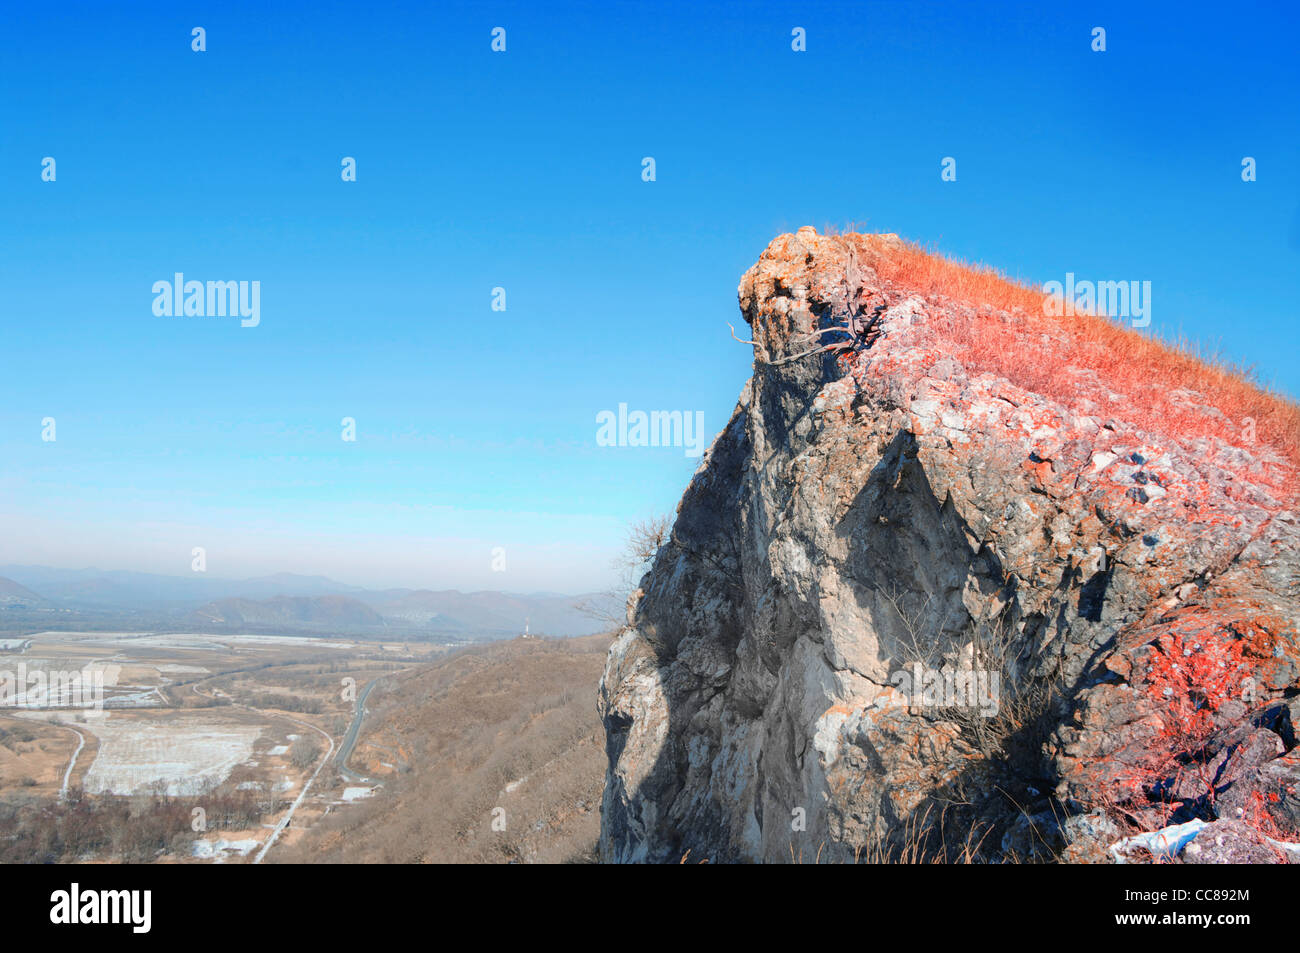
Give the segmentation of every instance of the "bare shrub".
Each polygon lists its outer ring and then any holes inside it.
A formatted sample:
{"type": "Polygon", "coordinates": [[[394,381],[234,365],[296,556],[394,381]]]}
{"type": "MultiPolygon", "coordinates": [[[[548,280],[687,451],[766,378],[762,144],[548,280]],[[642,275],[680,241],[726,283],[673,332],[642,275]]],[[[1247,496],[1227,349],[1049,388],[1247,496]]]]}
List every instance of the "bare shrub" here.
{"type": "Polygon", "coordinates": [[[944,645],[936,636],[947,616],[936,627],[928,628],[923,621],[929,598],[917,609],[908,610],[902,593],[895,587],[889,591],[877,590],[893,608],[904,632],[898,643],[905,664],[918,664],[928,669],[947,666],[959,672],[983,673],[991,682],[995,675],[998,692],[996,712],[991,715],[977,707],[965,706],[937,708],[935,716],[958,725],[964,739],[985,758],[1003,760],[1013,756],[1008,745],[1018,736],[1036,733],[1064,688],[1064,674],[1060,658],[1048,674],[1031,677],[1022,676],[1016,663],[1020,647],[1016,631],[1004,615],[979,626],[972,618],[967,624],[957,649],[944,645]]]}
{"type": "MultiPolygon", "coordinates": [[[[666,515],[658,515],[631,523],[622,550],[612,563],[619,572],[618,588],[603,593],[611,602],[622,604],[637,586],[662,546],[671,538],[672,519],[666,515]]],[[[625,621],[624,616],[587,600],[576,605],[577,609],[590,617],[606,622],[613,628],[621,627],[625,621]]]]}
{"type": "Polygon", "coordinates": [[[290,747],[289,758],[291,764],[300,769],[305,769],[315,763],[320,753],[320,749],[315,739],[304,736],[295,740],[290,747]]]}

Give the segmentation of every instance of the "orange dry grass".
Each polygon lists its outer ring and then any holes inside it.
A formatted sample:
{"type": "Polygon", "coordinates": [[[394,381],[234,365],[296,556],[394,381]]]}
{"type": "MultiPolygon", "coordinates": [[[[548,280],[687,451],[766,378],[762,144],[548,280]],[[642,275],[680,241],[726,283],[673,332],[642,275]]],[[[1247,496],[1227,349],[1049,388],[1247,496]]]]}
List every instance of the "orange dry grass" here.
{"type": "MultiPolygon", "coordinates": [[[[1023,387],[1071,406],[1086,398],[1097,406],[1093,413],[1124,419],[1148,431],[1174,437],[1213,437],[1248,449],[1252,420],[1256,441],[1270,445],[1295,466],[1300,468],[1300,405],[1258,385],[1250,372],[1215,357],[1201,354],[1196,346],[1184,340],[1171,344],[1147,336],[1104,315],[1051,316],[1045,312],[1043,292],[1010,279],[991,268],[952,261],[910,242],[899,246],[870,241],[869,254],[881,279],[924,296],[940,296],[969,304],[977,313],[974,321],[941,315],[931,327],[969,371],[993,373],[1023,387]],[[1205,411],[1204,404],[1219,410],[1223,419],[1205,411]]],[[[1255,474],[1252,479],[1294,493],[1295,474],[1255,474]]]]}

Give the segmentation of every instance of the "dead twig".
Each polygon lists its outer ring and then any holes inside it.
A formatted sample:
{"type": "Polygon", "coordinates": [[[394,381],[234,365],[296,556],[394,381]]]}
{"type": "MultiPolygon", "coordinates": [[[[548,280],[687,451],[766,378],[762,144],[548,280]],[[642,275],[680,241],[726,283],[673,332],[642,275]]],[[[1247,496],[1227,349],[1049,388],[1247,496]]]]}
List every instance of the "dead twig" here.
{"type": "Polygon", "coordinates": [[[732,338],[739,342],[751,345],[755,345],[755,341],[749,340],[741,339],[736,335],[734,327],[730,322],[725,322],[730,329],[732,338]]]}

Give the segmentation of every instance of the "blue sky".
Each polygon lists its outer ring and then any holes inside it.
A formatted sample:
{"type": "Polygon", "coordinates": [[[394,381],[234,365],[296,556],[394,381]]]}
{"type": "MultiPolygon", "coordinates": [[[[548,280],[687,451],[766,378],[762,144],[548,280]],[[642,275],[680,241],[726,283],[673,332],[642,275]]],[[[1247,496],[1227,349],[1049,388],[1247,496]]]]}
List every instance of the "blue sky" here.
{"type": "Polygon", "coordinates": [[[678,448],[597,447],[596,414],[618,408],[700,411],[710,435],[724,425],[751,365],[749,349],[730,340],[738,278],[774,236],[806,224],[856,224],[902,234],[1037,283],[1079,277],[1152,281],[1152,333],[1188,335],[1225,350],[1292,395],[1300,393],[1295,292],[1300,273],[1300,66],[1296,12],[1285,5],[1188,6],[940,3],[748,4],[237,4],[7,5],[0,17],[0,561],[188,573],[192,546],[204,546],[213,576],[319,571],[353,584],[581,591],[605,586],[628,521],[672,510],[697,463],[678,448]],[[230,318],[154,316],[152,284],[179,271],[196,280],[259,280],[262,322],[251,329],[230,318]],[[940,181],[942,157],[957,158],[957,182],[940,181]],[[341,157],[356,157],[357,182],[340,180],[341,157]],[[1258,181],[1241,181],[1242,156],[1256,157],[1258,181]],[[1107,51],[1090,50],[1092,27],[1107,29],[1107,51]],[[657,181],[641,181],[642,157],[655,157],[657,181]],[[807,52],[791,51],[793,27],[807,30],[807,52]],[[41,441],[42,418],[56,418],[57,441],[41,441]],[[56,158],[57,181],[41,181],[43,157],[56,158]],[[506,288],[507,311],[491,310],[492,288],[506,288]],[[495,26],[506,28],[506,52],[489,49],[495,26]],[[206,52],[190,50],[194,26],[206,29],[206,52]],[[356,442],[339,438],[345,416],[357,420],[356,442]],[[492,571],[492,548],[505,548],[505,572],[492,571]]]}

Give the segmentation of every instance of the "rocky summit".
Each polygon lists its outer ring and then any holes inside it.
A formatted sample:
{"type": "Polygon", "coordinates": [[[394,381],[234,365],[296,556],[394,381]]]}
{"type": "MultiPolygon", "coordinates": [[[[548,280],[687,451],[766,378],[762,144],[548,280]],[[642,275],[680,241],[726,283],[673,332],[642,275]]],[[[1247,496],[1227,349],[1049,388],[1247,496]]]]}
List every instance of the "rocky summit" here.
{"type": "Polygon", "coordinates": [[[739,301],[755,363],[729,423],[707,451],[680,503],[672,531],[628,605],[627,624],[609,652],[599,694],[608,758],[599,853],[606,862],[972,861],[1187,862],[1296,860],[1300,809],[1298,570],[1294,404],[1100,316],[1055,316],[1032,290],[939,258],[889,235],[824,235],[805,227],[774,240],[740,282],[739,301]]]}

